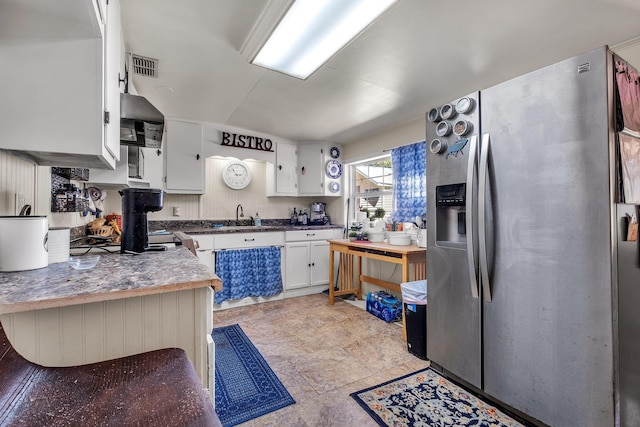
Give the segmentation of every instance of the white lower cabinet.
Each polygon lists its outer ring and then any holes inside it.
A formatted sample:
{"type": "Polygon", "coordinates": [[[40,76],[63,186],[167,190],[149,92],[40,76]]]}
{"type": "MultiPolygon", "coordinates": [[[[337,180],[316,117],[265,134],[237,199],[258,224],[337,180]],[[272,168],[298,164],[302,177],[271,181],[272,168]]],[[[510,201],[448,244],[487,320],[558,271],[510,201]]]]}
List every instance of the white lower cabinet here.
{"type": "Polygon", "coordinates": [[[198,258],[200,262],[208,267],[211,271],[215,271],[214,241],[214,235],[194,235],[190,237],[192,237],[195,242],[197,242],[196,249],[196,253],[198,258]]]}
{"type": "MultiPolygon", "coordinates": [[[[275,246],[283,248],[281,263],[284,291],[278,298],[291,297],[320,292],[321,287],[326,287],[329,281],[329,239],[340,238],[343,232],[339,229],[329,229],[315,230],[311,229],[280,232],[226,233],[203,235],[190,235],[197,243],[196,253],[201,262],[215,272],[215,262],[216,252],[222,250],[254,248],[258,247],[275,246]]],[[[240,300],[222,302],[222,308],[228,308],[252,303],[251,301],[240,300]]]]}
{"type": "Polygon", "coordinates": [[[285,278],[285,290],[291,290],[326,284],[329,282],[329,244],[327,240],[334,237],[334,230],[330,229],[325,229],[321,230],[307,230],[285,231],[285,238],[286,242],[285,247],[285,263],[286,267],[285,278]]]}
{"type": "Polygon", "coordinates": [[[285,272],[286,281],[285,285],[287,290],[301,288],[309,286],[310,266],[311,268],[310,257],[310,246],[309,242],[297,242],[293,243],[286,243],[285,247],[286,259],[286,274],[285,272]]]}
{"type": "Polygon", "coordinates": [[[314,241],[310,242],[300,242],[286,243],[285,249],[286,253],[286,289],[288,290],[326,284],[328,283],[329,273],[329,243],[325,241],[314,241]]]}

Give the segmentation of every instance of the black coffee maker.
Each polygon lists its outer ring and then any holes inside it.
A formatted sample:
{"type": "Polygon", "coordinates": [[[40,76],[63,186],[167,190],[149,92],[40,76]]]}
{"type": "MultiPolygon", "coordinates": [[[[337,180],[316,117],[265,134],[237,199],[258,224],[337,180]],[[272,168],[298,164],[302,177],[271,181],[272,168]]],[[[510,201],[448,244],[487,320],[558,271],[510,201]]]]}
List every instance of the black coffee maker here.
{"type": "Polygon", "coordinates": [[[123,226],[121,242],[121,253],[129,252],[140,253],[149,250],[148,235],[147,212],[160,211],[163,207],[163,191],[159,189],[141,188],[128,188],[120,191],[122,198],[122,211],[123,215],[122,222],[123,226]]]}

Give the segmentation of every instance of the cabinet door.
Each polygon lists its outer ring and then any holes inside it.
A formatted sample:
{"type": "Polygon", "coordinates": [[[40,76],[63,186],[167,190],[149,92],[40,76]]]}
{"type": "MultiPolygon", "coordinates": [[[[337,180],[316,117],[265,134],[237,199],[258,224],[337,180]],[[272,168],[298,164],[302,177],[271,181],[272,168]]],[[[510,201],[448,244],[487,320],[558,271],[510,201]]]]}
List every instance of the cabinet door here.
{"type": "Polygon", "coordinates": [[[297,195],[297,146],[292,144],[276,143],[276,164],[275,166],[276,194],[281,195],[297,195]]]}
{"type": "Polygon", "coordinates": [[[211,271],[215,272],[215,254],[213,250],[214,244],[214,235],[190,235],[196,244],[196,254],[200,262],[208,267],[211,271]]]}
{"type": "Polygon", "coordinates": [[[213,272],[215,272],[215,254],[213,250],[209,249],[201,248],[196,250],[196,252],[199,262],[205,265],[213,272]]]}
{"type": "Polygon", "coordinates": [[[176,121],[166,121],[166,188],[168,192],[187,194],[204,194],[204,158],[202,153],[203,145],[203,129],[200,123],[176,121]]]}
{"type": "Polygon", "coordinates": [[[329,242],[325,241],[311,241],[310,246],[311,274],[311,285],[317,285],[329,283],[329,242]]]}
{"type": "Polygon", "coordinates": [[[166,189],[164,181],[164,157],[162,149],[143,147],[141,149],[144,154],[144,178],[148,181],[151,188],[162,189],[166,189]]]}
{"type": "Polygon", "coordinates": [[[303,144],[298,146],[298,181],[299,185],[298,187],[299,195],[312,196],[324,194],[323,187],[323,147],[319,144],[303,144]]]}
{"type": "Polygon", "coordinates": [[[293,243],[287,243],[285,246],[286,259],[285,280],[285,289],[288,290],[299,288],[308,287],[310,282],[309,279],[310,270],[309,266],[310,262],[310,247],[309,242],[297,242],[293,243]]]}
{"type": "Polygon", "coordinates": [[[109,122],[105,124],[105,148],[118,159],[120,159],[120,73],[122,57],[121,48],[121,32],[120,5],[119,0],[110,0],[108,3],[106,27],[105,28],[105,110],[109,115],[109,122]]]}
{"type": "MultiPolygon", "coordinates": [[[[93,2],[78,0],[61,2],[30,2],[29,6],[37,6],[34,12],[31,7],[6,8],[2,10],[4,22],[20,23],[3,28],[2,41],[0,47],[0,92],[3,96],[0,105],[0,148],[22,152],[41,165],[114,169],[119,150],[112,154],[105,148],[104,103],[104,27],[93,2]]],[[[119,124],[118,115],[114,121],[119,124]]]]}

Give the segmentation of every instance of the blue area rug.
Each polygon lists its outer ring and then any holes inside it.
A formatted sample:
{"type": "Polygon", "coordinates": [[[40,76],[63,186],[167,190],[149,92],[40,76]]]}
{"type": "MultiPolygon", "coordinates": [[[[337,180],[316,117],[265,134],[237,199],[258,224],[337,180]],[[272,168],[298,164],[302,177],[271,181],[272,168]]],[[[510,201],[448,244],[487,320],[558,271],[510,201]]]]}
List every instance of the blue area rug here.
{"type": "Polygon", "coordinates": [[[233,426],[274,411],[294,403],[294,400],[238,324],[213,329],[212,335],[215,345],[215,410],[222,424],[226,427],[233,426]]]}
{"type": "Polygon", "coordinates": [[[380,426],[440,426],[523,427],[519,422],[430,369],[426,369],[350,394],[358,403],[380,426]]]}

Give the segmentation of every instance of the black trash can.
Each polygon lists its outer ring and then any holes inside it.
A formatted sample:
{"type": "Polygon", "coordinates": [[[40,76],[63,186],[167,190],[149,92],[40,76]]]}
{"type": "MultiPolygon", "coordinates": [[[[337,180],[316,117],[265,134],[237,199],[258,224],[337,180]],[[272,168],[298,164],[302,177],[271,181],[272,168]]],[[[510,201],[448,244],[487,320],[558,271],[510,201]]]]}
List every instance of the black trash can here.
{"type": "Polygon", "coordinates": [[[418,281],[401,283],[401,287],[407,339],[407,348],[410,353],[421,359],[426,360],[426,316],[427,294],[427,280],[420,280],[418,281]]]}

